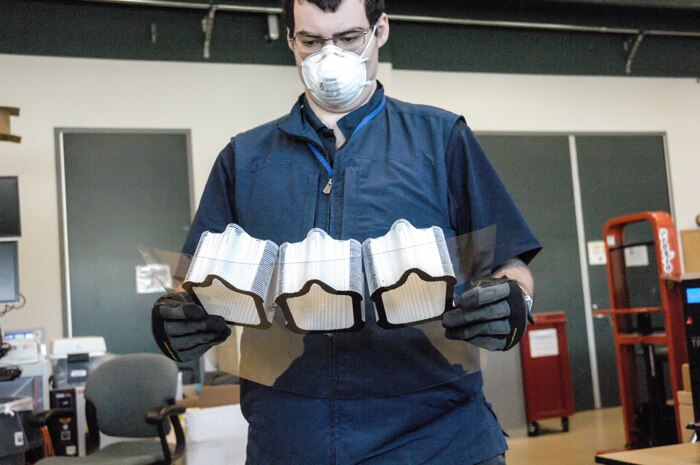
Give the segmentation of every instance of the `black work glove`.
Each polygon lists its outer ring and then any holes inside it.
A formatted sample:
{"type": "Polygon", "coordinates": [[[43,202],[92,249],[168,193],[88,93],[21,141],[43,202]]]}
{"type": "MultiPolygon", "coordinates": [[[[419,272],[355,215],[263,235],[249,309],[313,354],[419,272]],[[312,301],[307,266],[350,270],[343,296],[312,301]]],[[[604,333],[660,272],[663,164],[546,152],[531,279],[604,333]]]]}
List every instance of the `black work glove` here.
{"type": "Polygon", "coordinates": [[[443,325],[446,329],[446,337],[450,339],[464,340],[491,351],[500,350],[508,350],[516,345],[524,335],[528,320],[532,323],[530,312],[532,301],[529,297],[515,281],[504,278],[497,279],[489,278],[484,278],[473,283],[473,287],[461,295],[456,302],[456,308],[446,311],[442,318],[443,325]]]}
{"type": "Polygon", "coordinates": [[[209,315],[189,292],[179,292],[162,296],[155,303],[152,310],[152,329],[155,340],[163,353],[174,360],[184,362],[198,358],[204,354],[211,347],[222,342],[231,334],[231,329],[227,326],[223,316],[209,315]]]}

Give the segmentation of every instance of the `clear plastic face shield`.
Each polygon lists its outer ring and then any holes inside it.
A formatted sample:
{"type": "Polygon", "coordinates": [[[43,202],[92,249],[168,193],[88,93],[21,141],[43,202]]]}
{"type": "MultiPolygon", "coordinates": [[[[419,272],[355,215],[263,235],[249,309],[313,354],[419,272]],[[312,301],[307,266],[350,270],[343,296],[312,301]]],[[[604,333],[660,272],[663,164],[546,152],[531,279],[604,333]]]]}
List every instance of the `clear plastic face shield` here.
{"type": "Polygon", "coordinates": [[[491,226],[465,235],[446,238],[439,227],[416,229],[406,220],[397,220],[387,235],[362,242],[334,240],[319,228],[311,230],[303,241],[278,245],[251,237],[238,225],[230,225],[222,234],[203,233],[194,257],[157,249],[139,249],[146,263],[157,270],[166,265],[177,271],[174,278],[159,278],[166,291],[180,286],[194,294],[208,313],[220,315],[234,327],[231,336],[223,343],[210,349],[205,356],[215,369],[260,384],[303,395],[346,398],[391,395],[411,392],[458,378],[479,370],[479,349],[465,342],[446,339],[440,317],[446,308],[451,308],[454,295],[460,293],[473,278],[488,275],[493,265],[496,226],[491,226]]]}

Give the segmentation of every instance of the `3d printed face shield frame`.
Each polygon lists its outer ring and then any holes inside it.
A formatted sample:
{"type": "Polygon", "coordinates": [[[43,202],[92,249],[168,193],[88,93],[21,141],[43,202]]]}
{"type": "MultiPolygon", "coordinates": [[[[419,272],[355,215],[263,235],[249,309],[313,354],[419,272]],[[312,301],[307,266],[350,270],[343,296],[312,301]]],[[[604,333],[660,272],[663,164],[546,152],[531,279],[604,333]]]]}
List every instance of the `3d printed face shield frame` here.
{"type": "Polygon", "coordinates": [[[364,282],[362,274],[361,245],[355,240],[342,241],[333,239],[320,229],[312,229],[303,241],[296,243],[283,243],[279,251],[279,272],[275,302],[283,312],[290,330],[302,333],[352,331],[360,329],[364,324],[364,314],[362,306],[364,282]]]}
{"type": "Polygon", "coordinates": [[[201,237],[182,286],[186,290],[194,294],[208,313],[221,316],[230,324],[252,327],[268,328],[271,324],[273,308],[270,304],[269,288],[274,276],[277,262],[278,246],[272,242],[252,238],[238,225],[230,224],[223,233],[204,232],[201,237]]]}
{"type": "Polygon", "coordinates": [[[414,324],[439,318],[445,310],[451,308],[456,280],[444,235],[439,227],[416,229],[408,221],[401,219],[395,222],[388,233],[380,238],[366,240],[363,244],[363,256],[370,294],[376,310],[378,325],[385,328],[394,328],[414,324]]]}

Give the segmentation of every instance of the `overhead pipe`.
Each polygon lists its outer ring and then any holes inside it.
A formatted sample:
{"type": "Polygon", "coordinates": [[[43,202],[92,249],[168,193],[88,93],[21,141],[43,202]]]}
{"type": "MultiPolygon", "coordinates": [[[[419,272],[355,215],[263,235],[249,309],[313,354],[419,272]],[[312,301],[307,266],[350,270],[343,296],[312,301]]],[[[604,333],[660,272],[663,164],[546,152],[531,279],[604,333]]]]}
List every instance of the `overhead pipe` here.
{"type": "MultiPolygon", "coordinates": [[[[389,14],[389,19],[393,21],[434,24],[505,28],[547,30],[565,32],[580,32],[633,35],[637,36],[642,33],[646,36],[660,36],[700,38],[700,31],[659,30],[615,27],[578,25],[521,21],[506,21],[463,18],[448,18],[442,17],[389,14]]],[[[217,11],[224,11],[241,13],[272,14],[278,15],[282,13],[282,9],[278,7],[265,7],[249,5],[239,5],[215,3],[199,3],[183,1],[151,0],[81,0],[90,3],[120,4],[125,5],[202,10],[209,10],[214,7],[217,11]]]]}

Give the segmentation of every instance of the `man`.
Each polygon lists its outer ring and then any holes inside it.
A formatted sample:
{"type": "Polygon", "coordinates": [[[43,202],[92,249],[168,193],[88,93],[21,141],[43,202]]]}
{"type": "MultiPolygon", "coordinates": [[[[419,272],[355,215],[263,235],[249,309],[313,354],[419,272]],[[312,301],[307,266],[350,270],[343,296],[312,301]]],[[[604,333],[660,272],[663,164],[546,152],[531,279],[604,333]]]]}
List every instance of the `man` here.
{"type": "MultiPolygon", "coordinates": [[[[463,354],[470,354],[475,365],[449,363],[426,339],[425,335],[413,328],[379,329],[369,310],[366,327],[357,332],[305,336],[304,353],[271,387],[241,380],[241,406],[250,425],[247,456],[249,465],[389,464],[503,464],[506,445],[503,434],[483,394],[476,345],[491,350],[508,350],[523,336],[535,284],[526,264],[541,247],[518,211],[463,118],[440,109],[401,102],[387,97],[376,79],[379,49],[389,40],[389,25],[382,0],[286,0],[284,6],[289,46],[306,89],[287,116],[233,137],[219,156],[213,168],[183,252],[193,254],[202,231],[221,232],[230,222],[242,226],[251,236],[279,243],[302,241],[310,229],[318,226],[334,238],[363,240],[384,235],[396,219],[405,218],[418,228],[440,226],[448,238],[496,225],[496,233],[492,275],[455,299],[455,307],[442,315],[446,338],[458,340],[463,354]]],[[[189,294],[181,293],[160,298],[153,310],[153,333],[165,353],[178,360],[193,359],[227,337],[230,331],[220,317],[207,315],[189,294]]]]}

